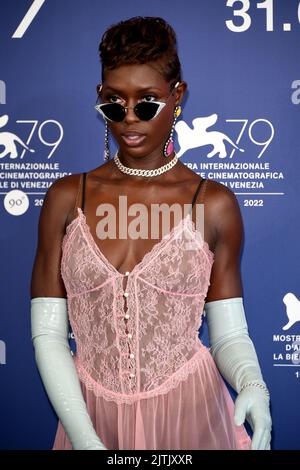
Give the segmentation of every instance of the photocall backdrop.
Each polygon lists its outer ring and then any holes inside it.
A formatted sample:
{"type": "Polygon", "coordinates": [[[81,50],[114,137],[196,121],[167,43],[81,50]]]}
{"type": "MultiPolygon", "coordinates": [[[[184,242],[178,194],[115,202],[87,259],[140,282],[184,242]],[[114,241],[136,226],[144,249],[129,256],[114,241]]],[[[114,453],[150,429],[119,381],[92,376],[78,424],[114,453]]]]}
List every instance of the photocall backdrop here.
{"type": "MultiPolygon", "coordinates": [[[[30,282],[37,241],[38,220],[45,193],[55,180],[66,175],[90,170],[103,163],[104,137],[104,122],[94,109],[97,83],[101,80],[98,47],[102,34],[110,25],[133,16],[162,16],[175,28],[184,81],[189,85],[175,133],[175,148],[182,161],[198,174],[226,185],[236,194],[243,216],[245,236],[241,262],[245,309],[251,337],[255,345],[265,380],[270,388],[273,424],[272,449],[299,449],[300,325],[299,242],[300,110],[300,2],[296,0],[237,1],[233,0],[146,1],[70,0],[0,0],[0,160],[1,230],[0,401],[0,445],[2,449],[51,449],[58,421],[45,392],[36,366],[30,334],[30,282]]],[[[206,321],[199,337],[207,344],[206,321]]],[[[111,155],[118,148],[110,136],[111,155]]]]}

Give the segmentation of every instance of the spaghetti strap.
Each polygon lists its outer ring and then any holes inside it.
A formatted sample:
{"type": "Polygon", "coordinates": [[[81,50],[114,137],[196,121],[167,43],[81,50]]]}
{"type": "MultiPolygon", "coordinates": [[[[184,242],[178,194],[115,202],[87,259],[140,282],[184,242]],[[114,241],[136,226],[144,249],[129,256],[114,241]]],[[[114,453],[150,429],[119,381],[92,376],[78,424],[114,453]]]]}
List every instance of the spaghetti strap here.
{"type": "Polygon", "coordinates": [[[82,178],[82,174],[81,173],[78,179],[78,184],[76,196],[74,205],[73,210],[73,214],[75,218],[77,215],[78,209],[77,211],[79,196],[80,190],[82,178]]]}
{"type": "Polygon", "coordinates": [[[81,209],[84,214],[85,195],[86,181],[86,172],[83,173],[83,177],[82,194],[82,200],[81,209]]]}
{"type": "Polygon", "coordinates": [[[208,180],[204,178],[203,177],[199,183],[193,198],[192,203],[191,210],[192,212],[195,203],[197,199],[197,197],[201,189],[204,188],[204,189],[200,195],[199,202],[200,203],[202,198],[203,200],[204,198],[204,193],[206,188],[207,182],[208,180]]]}
{"type": "MultiPolygon", "coordinates": [[[[85,183],[85,176],[84,178],[85,173],[81,173],[78,180],[78,187],[75,202],[73,210],[74,217],[76,218],[78,214],[78,209],[80,197],[80,191],[82,187],[83,189],[83,193],[84,195],[85,183]]],[[[81,206],[83,211],[84,205],[84,198],[82,194],[82,204],[81,206]]]]}

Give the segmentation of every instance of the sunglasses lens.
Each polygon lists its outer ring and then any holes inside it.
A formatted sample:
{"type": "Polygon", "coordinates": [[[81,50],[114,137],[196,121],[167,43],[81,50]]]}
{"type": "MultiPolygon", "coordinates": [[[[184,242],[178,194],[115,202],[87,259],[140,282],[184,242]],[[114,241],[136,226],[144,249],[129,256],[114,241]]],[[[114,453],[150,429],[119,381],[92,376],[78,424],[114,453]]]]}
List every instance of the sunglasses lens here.
{"type": "Polygon", "coordinates": [[[122,105],[121,105],[117,103],[113,103],[111,104],[106,104],[101,108],[106,117],[111,120],[116,122],[120,122],[124,119],[125,115],[125,110],[122,105]]]}
{"type": "Polygon", "coordinates": [[[137,104],[135,108],[136,114],[141,120],[151,120],[155,115],[159,106],[157,103],[147,102],[142,102],[137,104]]]}
{"type": "MultiPolygon", "coordinates": [[[[117,103],[108,103],[101,107],[102,111],[107,118],[115,122],[121,122],[125,117],[126,113],[125,108],[121,105],[117,103]]],[[[159,104],[150,102],[140,102],[135,107],[135,112],[138,118],[145,121],[150,120],[155,116],[157,111],[159,107],[159,104]]]]}

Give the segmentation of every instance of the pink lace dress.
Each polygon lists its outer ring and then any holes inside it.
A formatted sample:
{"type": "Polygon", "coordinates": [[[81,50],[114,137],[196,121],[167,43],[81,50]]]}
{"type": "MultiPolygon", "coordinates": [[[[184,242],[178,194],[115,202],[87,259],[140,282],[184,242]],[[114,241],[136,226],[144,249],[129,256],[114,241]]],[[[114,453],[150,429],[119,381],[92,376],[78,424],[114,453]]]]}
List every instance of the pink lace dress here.
{"type": "MultiPolygon", "coordinates": [[[[190,214],[185,217],[143,257],[131,272],[122,274],[110,263],[100,250],[91,233],[83,212],[78,206],[78,215],[69,225],[63,240],[61,270],[67,293],[69,319],[75,337],[77,350],[74,359],[86,405],[98,436],[108,449],[171,449],[250,449],[251,441],[243,425],[236,426],[233,420],[234,404],[209,350],[199,339],[198,332],[201,325],[205,298],[210,282],[210,275],[214,256],[196,228],[190,214]]],[[[53,450],[73,449],[59,420],[53,450]]]]}

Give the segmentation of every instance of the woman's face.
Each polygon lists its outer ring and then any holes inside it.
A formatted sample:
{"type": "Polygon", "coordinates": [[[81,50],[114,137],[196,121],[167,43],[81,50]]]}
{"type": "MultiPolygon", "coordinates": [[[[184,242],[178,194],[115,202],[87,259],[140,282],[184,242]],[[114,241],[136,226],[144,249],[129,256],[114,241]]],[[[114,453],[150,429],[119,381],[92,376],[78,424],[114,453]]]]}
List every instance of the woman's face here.
{"type": "Polygon", "coordinates": [[[182,100],[186,86],[186,82],[181,82],[178,88],[173,92],[173,96],[170,96],[169,84],[151,64],[151,62],[146,64],[134,64],[121,66],[116,69],[106,71],[102,89],[100,95],[102,103],[119,103],[125,106],[134,107],[139,101],[158,101],[167,102],[166,105],[156,117],[148,121],[142,121],[136,115],[133,109],[128,109],[125,117],[122,122],[115,122],[107,121],[108,125],[118,144],[120,150],[119,154],[124,156],[135,157],[151,155],[159,155],[163,156],[163,148],[168,137],[174,120],[174,112],[175,108],[182,100]],[[145,134],[145,138],[141,144],[133,147],[126,143],[122,134],[130,131],[145,134]]]}

